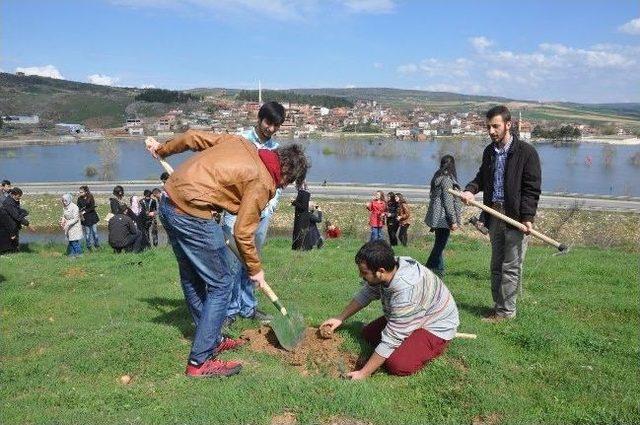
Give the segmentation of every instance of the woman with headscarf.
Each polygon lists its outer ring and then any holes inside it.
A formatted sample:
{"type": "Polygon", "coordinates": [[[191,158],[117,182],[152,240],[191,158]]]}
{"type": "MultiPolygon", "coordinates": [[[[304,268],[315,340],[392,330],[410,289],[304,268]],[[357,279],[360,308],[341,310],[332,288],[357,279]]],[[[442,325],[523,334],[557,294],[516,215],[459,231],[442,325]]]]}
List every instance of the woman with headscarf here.
{"type": "Polygon", "coordinates": [[[65,236],[68,241],[68,255],[72,258],[76,258],[82,254],[82,249],[80,241],[83,237],[83,233],[79,209],[77,205],[72,202],[72,195],[68,193],[62,196],[61,200],[63,207],[63,214],[59,222],[65,233],[65,236]]]}
{"type": "Polygon", "coordinates": [[[426,267],[432,270],[441,277],[443,276],[445,267],[443,253],[451,231],[455,231],[461,224],[461,212],[462,206],[461,202],[447,191],[447,189],[454,189],[459,190],[459,185],[457,181],[457,176],[454,157],[450,155],[444,155],[440,161],[440,166],[432,178],[430,185],[430,200],[427,213],[425,218],[425,222],[435,234],[435,240],[432,250],[426,263],[426,267]]]}
{"type": "Polygon", "coordinates": [[[141,200],[139,196],[133,195],[130,199],[130,205],[128,209],[126,214],[134,221],[136,225],[138,230],[143,234],[141,245],[143,250],[150,247],[150,243],[148,233],[144,231],[146,222],[146,218],[143,212],[143,207],[141,204],[141,200]]]}
{"type": "Polygon", "coordinates": [[[391,246],[396,246],[398,242],[397,234],[399,226],[398,219],[398,204],[396,200],[395,192],[388,192],[387,203],[387,217],[386,221],[388,232],[389,238],[389,242],[391,246]]]}

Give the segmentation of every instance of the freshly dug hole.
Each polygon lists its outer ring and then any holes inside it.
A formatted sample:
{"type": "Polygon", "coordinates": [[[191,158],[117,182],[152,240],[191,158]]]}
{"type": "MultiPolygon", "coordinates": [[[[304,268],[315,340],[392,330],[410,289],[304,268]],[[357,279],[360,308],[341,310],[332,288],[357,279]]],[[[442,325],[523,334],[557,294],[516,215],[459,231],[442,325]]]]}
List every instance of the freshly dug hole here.
{"type": "Polygon", "coordinates": [[[334,333],[330,339],[326,339],[321,336],[318,328],[307,328],[303,340],[297,345],[295,350],[291,352],[284,350],[278,342],[275,333],[268,326],[263,326],[259,329],[250,329],[243,332],[241,337],[249,341],[249,346],[252,350],[277,356],[300,371],[303,376],[314,375],[326,375],[334,377],[343,377],[347,373],[355,369],[357,359],[357,355],[339,350],[343,338],[334,333]]]}

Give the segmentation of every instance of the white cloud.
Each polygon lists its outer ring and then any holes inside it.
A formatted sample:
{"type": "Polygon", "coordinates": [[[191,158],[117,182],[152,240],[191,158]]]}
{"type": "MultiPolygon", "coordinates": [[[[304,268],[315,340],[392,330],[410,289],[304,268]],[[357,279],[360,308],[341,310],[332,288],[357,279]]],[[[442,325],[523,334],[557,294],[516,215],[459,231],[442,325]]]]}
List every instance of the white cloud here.
{"type": "Polygon", "coordinates": [[[351,84],[349,84],[344,87],[347,89],[353,89],[357,87],[358,86],[351,84]]]}
{"type": "Polygon", "coordinates": [[[213,14],[215,18],[236,18],[244,21],[248,16],[262,20],[266,18],[281,21],[303,21],[335,11],[336,5],[344,11],[355,13],[378,14],[393,12],[396,6],[395,0],[334,0],[330,2],[323,0],[108,0],[114,5],[139,9],[146,8],[167,9],[190,14],[196,12],[201,15],[213,14]]]}
{"type": "Polygon", "coordinates": [[[380,69],[384,68],[384,64],[379,62],[375,62],[374,61],[373,66],[376,69],[380,69]]]}
{"type": "Polygon", "coordinates": [[[468,39],[469,41],[476,51],[482,52],[483,51],[494,44],[492,41],[483,36],[478,36],[480,37],[473,37],[468,39]]]}
{"type": "Polygon", "coordinates": [[[416,64],[410,63],[409,64],[405,64],[397,66],[397,72],[404,75],[414,74],[418,71],[418,67],[416,64]]]}
{"type": "Polygon", "coordinates": [[[97,74],[93,74],[86,77],[89,83],[93,84],[109,86],[114,86],[117,82],[119,79],[114,77],[106,76],[108,75],[97,74]]]}
{"type": "Polygon", "coordinates": [[[52,65],[47,65],[43,66],[23,67],[17,67],[14,72],[21,72],[27,75],[35,75],[39,76],[52,78],[57,79],[64,79],[64,77],[56,67],[52,65]]]}
{"type": "Polygon", "coordinates": [[[149,85],[141,85],[140,88],[145,89],[152,89],[156,88],[156,86],[152,84],[147,84],[149,85]]]}
{"type": "Polygon", "coordinates": [[[511,78],[511,76],[509,73],[502,70],[494,69],[486,71],[486,75],[487,77],[494,80],[507,80],[511,78]]]}
{"type": "Polygon", "coordinates": [[[624,24],[617,28],[621,32],[622,32],[633,35],[640,35],[640,18],[636,18],[624,24]]]}
{"type": "Polygon", "coordinates": [[[567,99],[580,102],[640,101],[640,46],[608,44],[597,44],[585,47],[575,47],[558,43],[545,42],[528,51],[487,48],[496,44],[482,36],[468,40],[475,48],[472,56],[454,60],[430,57],[419,62],[409,62],[396,68],[397,73],[406,81],[432,90],[449,91],[472,94],[488,94],[521,99],[567,99]]]}
{"type": "Polygon", "coordinates": [[[391,0],[342,0],[345,6],[350,10],[354,12],[361,13],[370,13],[375,14],[388,13],[392,12],[395,8],[395,2],[391,0]]]}

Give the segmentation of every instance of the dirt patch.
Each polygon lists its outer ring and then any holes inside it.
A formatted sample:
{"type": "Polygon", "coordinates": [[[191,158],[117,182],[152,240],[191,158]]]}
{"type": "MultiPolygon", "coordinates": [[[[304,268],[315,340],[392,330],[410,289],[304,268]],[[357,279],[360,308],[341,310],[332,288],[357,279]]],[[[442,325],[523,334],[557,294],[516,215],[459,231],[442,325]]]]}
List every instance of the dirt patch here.
{"type": "Polygon", "coordinates": [[[498,425],[500,422],[501,424],[502,416],[500,413],[494,413],[496,412],[485,415],[481,415],[475,416],[472,420],[472,425],[498,425]]]}
{"type": "Polygon", "coordinates": [[[317,328],[307,328],[304,338],[292,352],[285,351],[277,341],[275,334],[269,327],[264,326],[259,329],[250,329],[243,332],[242,338],[247,339],[252,350],[277,356],[300,371],[303,376],[314,375],[325,375],[335,377],[343,377],[349,372],[355,369],[357,358],[355,354],[343,352],[339,348],[343,340],[339,335],[334,334],[329,338],[322,338],[317,328]]]}
{"type": "Polygon", "coordinates": [[[69,268],[63,272],[64,277],[74,278],[78,278],[85,277],[87,274],[85,270],[80,267],[71,267],[69,268]]]}
{"type": "Polygon", "coordinates": [[[297,423],[297,419],[295,415],[293,413],[289,412],[284,412],[283,414],[274,416],[271,421],[271,425],[296,425],[297,423]]]}
{"type": "Polygon", "coordinates": [[[448,357],[448,361],[456,370],[464,373],[468,372],[469,368],[467,363],[464,358],[448,357]]]}
{"type": "Polygon", "coordinates": [[[369,422],[366,422],[358,420],[352,418],[337,416],[335,416],[330,418],[325,422],[322,423],[325,425],[373,425],[369,422]]]}

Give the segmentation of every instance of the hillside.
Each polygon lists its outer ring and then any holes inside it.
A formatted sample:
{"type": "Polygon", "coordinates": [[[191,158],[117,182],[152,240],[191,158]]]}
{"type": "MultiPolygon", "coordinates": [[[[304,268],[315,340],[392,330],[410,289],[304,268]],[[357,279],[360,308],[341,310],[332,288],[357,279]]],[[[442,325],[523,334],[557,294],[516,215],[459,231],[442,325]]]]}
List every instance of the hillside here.
{"type": "MultiPolygon", "coordinates": [[[[126,115],[136,115],[140,117],[161,115],[177,105],[165,103],[137,101],[136,97],[142,90],[136,88],[112,87],[34,76],[19,76],[8,73],[0,73],[0,115],[23,114],[38,114],[44,124],[59,122],[80,122],[92,127],[120,126],[126,115]]],[[[387,88],[317,88],[311,89],[299,88],[272,92],[293,99],[331,99],[348,104],[359,100],[376,101],[381,105],[406,110],[419,106],[433,112],[452,112],[483,111],[493,104],[505,103],[523,111],[523,118],[530,120],[542,120],[583,123],[599,126],[618,124],[633,130],[640,130],[640,103],[601,104],[547,103],[514,100],[501,97],[387,88]]],[[[184,92],[192,95],[234,99],[240,94],[241,89],[209,88],[195,88],[184,92]]],[[[180,104],[180,108],[187,111],[199,108],[199,103],[192,102],[185,104],[180,104]]]]}

